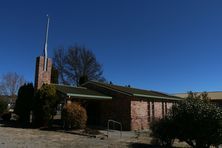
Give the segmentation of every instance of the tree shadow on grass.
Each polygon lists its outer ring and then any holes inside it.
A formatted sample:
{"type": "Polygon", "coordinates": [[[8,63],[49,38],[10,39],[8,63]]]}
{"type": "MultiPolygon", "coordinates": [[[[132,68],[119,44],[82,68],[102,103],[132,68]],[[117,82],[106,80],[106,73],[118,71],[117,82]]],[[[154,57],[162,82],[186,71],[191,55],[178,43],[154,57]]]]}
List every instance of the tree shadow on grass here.
{"type": "Polygon", "coordinates": [[[34,127],[29,123],[25,124],[22,124],[16,121],[0,121],[0,127],[5,127],[16,128],[20,128],[29,129],[34,127]]]}
{"type": "Polygon", "coordinates": [[[163,148],[161,146],[157,145],[148,144],[142,143],[131,143],[129,147],[132,148],[163,148]]]}

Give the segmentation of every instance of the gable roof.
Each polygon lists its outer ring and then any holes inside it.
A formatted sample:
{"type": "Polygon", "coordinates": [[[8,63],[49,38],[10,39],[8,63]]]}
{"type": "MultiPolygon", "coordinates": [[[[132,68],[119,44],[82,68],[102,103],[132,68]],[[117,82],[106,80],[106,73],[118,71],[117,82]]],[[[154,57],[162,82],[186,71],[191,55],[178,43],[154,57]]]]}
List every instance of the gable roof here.
{"type": "Polygon", "coordinates": [[[86,82],[86,83],[81,86],[83,86],[87,87],[88,84],[96,85],[107,89],[115,91],[121,93],[125,94],[125,95],[138,97],[149,98],[165,99],[172,100],[181,100],[181,98],[179,97],[170,95],[165,93],[149,90],[139,89],[137,88],[127,87],[116,85],[104,83],[96,81],[90,81],[86,82]]]}
{"type": "MultiPolygon", "coordinates": [[[[212,92],[207,92],[209,97],[212,98],[210,99],[214,101],[218,100],[222,100],[222,91],[214,91],[212,92]]],[[[188,93],[176,93],[178,94],[174,94],[174,95],[182,98],[186,98],[188,95],[188,93]]],[[[201,92],[197,92],[198,95],[202,93],[201,92]]]]}
{"type": "Polygon", "coordinates": [[[89,89],[85,87],[77,87],[65,85],[55,84],[50,84],[54,86],[55,86],[56,90],[61,93],[69,97],[75,97],[89,99],[112,99],[112,97],[110,96],[105,95],[96,91],[89,89]]]}

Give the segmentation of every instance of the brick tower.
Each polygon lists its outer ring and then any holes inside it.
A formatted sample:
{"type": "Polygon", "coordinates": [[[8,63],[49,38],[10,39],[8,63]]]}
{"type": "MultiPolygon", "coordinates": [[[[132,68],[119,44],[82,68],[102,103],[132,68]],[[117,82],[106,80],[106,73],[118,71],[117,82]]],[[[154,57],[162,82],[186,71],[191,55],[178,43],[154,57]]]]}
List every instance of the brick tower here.
{"type": "Polygon", "coordinates": [[[40,56],[36,58],[36,62],[35,77],[35,89],[37,89],[42,88],[40,87],[44,84],[50,84],[51,80],[51,74],[52,64],[52,60],[49,58],[47,58],[46,65],[46,69],[44,69],[45,58],[44,56],[40,56]]]}
{"type": "Polygon", "coordinates": [[[40,56],[36,58],[36,62],[35,77],[35,88],[36,90],[40,88],[44,84],[50,84],[51,80],[51,73],[52,65],[52,61],[51,59],[47,57],[47,46],[48,38],[49,22],[49,18],[47,14],[48,19],[46,29],[45,43],[44,48],[44,52],[43,56],[40,56]]]}

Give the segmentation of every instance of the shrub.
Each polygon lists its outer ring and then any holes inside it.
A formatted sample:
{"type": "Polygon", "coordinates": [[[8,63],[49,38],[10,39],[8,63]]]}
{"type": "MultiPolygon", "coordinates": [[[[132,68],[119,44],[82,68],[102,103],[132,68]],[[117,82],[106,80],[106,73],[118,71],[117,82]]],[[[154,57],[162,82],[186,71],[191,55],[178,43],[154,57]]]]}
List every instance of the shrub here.
{"type": "Polygon", "coordinates": [[[185,100],[182,100],[173,105],[170,111],[165,118],[158,121],[154,121],[151,125],[152,135],[158,139],[162,145],[166,146],[170,146],[172,144],[172,140],[176,138],[182,141],[187,142],[190,146],[198,148],[208,148],[212,145],[217,146],[222,143],[222,110],[218,107],[210,102],[207,93],[203,93],[199,95],[195,94],[191,92],[185,100]]]}
{"type": "Polygon", "coordinates": [[[52,122],[50,122],[53,118],[53,117],[56,113],[56,108],[59,102],[60,101],[58,96],[57,95],[55,87],[52,85],[44,84],[37,92],[35,95],[34,100],[33,108],[34,120],[34,124],[37,126],[51,126],[50,123],[52,122]]]}
{"type": "Polygon", "coordinates": [[[182,141],[187,142],[190,146],[198,148],[208,148],[212,145],[217,146],[222,143],[222,110],[214,104],[210,103],[208,95],[204,93],[200,95],[194,94],[191,92],[185,100],[182,100],[173,105],[170,111],[165,118],[158,121],[154,121],[151,125],[152,135],[158,139],[162,145],[166,146],[170,146],[172,144],[172,140],[176,138],[182,141]]]}
{"type": "Polygon", "coordinates": [[[87,118],[87,114],[86,111],[80,104],[76,103],[69,103],[65,105],[62,112],[62,118],[65,123],[65,127],[66,129],[71,128],[78,129],[82,129],[86,127],[87,118]]]}
{"type": "Polygon", "coordinates": [[[4,121],[10,121],[11,117],[11,112],[4,112],[1,116],[4,121]]]}
{"type": "Polygon", "coordinates": [[[192,95],[188,95],[190,96],[186,99],[182,101],[181,101],[177,103],[179,104],[173,105],[171,113],[174,124],[177,131],[177,135],[176,136],[179,140],[187,142],[190,146],[194,147],[198,147],[205,148],[210,147],[210,145],[217,145],[221,143],[222,141],[222,127],[221,123],[222,119],[222,113],[221,109],[208,101],[195,97],[190,97],[192,95]]]}
{"type": "Polygon", "coordinates": [[[153,120],[150,125],[151,132],[151,136],[155,137],[156,139],[155,144],[159,144],[163,146],[164,147],[171,147],[174,141],[175,137],[175,132],[176,132],[174,127],[172,119],[168,116],[165,117],[165,118],[153,120]]]}

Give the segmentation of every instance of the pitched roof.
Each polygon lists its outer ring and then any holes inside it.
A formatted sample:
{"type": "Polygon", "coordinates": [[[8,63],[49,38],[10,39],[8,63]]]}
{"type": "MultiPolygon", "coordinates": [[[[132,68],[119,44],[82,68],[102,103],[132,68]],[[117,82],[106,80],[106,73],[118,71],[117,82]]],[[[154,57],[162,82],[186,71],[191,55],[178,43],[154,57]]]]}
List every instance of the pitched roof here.
{"type": "MultiPolygon", "coordinates": [[[[222,100],[222,91],[216,91],[212,92],[207,92],[209,97],[212,99],[210,100],[214,100],[212,101],[217,100],[222,100]]],[[[178,94],[174,94],[174,95],[182,98],[186,98],[188,95],[188,93],[176,93],[178,94]]],[[[201,92],[197,92],[198,96],[201,92]]]]}
{"type": "Polygon", "coordinates": [[[179,97],[170,95],[165,93],[149,90],[139,89],[137,88],[127,87],[116,85],[104,83],[96,81],[89,81],[82,85],[82,86],[86,86],[87,88],[87,84],[91,84],[106,88],[111,90],[126,94],[126,95],[138,97],[151,98],[165,99],[172,100],[181,100],[181,98],[179,97]]]}
{"type": "Polygon", "coordinates": [[[71,97],[75,97],[89,99],[112,99],[112,97],[110,96],[105,95],[96,91],[89,89],[85,87],[77,87],[65,85],[55,84],[51,84],[51,85],[55,86],[56,90],[61,93],[67,96],[71,97]]]}

